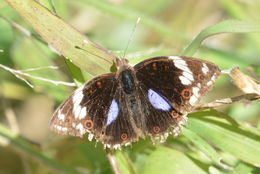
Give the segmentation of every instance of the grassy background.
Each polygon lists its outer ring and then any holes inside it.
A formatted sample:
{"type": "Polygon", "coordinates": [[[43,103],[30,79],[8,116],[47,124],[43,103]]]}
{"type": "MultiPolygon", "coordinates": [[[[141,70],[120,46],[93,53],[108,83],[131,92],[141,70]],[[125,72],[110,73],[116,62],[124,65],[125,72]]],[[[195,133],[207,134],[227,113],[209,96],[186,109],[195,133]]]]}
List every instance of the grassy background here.
{"type": "MultiPolygon", "coordinates": [[[[118,55],[122,55],[137,17],[141,17],[141,21],[136,30],[126,56],[133,64],[150,57],[164,55],[190,55],[214,62],[223,69],[239,66],[243,71],[249,74],[260,74],[260,35],[254,32],[259,31],[259,24],[253,21],[259,21],[260,15],[260,0],[241,1],[237,0],[157,0],[152,2],[148,0],[133,0],[129,1],[115,0],[106,1],[84,0],[73,1],[65,0],[52,0],[57,14],[65,21],[60,20],[33,1],[29,0],[20,1],[16,9],[22,17],[13,9],[2,0],[0,0],[0,15],[8,19],[0,18],[0,63],[11,68],[20,70],[50,66],[58,66],[58,69],[45,69],[27,72],[33,75],[51,80],[72,82],[73,80],[79,84],[95,75],[109,71],[112,56],[99,49],[93,44],[82,45],[81,40],[89,39],[118,55]],[[66,59],[56,54],[47,46],[46,42],[50,43],[57,50],[72,61],[76,66],[66,59]],[[89,38],[87,38],[68,26],[64,21],[70,24],[79,31],[89,38]],[[78,50],[74,47],[78,45],[87,51],[78,50]],[[25,34],[24,30],[32,32],[31,37],[25,34]],[[243,21],[236,21],[230,19],[238,19],[243,21]],[[44,41],[39,39],[40,34],[44,41]],[[31,12],[29,16],[25,14],[31,12]],[[77,67],[81,68],[82,72],[77,67]]],[[[53,109],[72,92],[74,88],[61,85],[56,85],[44,81],[27,78],[35,88],[31,88],[6,70],[0,69],[0,174],[22,173],[26,174],[65,173],[114,173],[107,158],[107,154],[99,143],[89,142],[85,139],[57,135],[49,131],[48,126],[53,109]]],[[[197,112],[189,115],[188,125],[177,139],[169,138],[165,144],[153,146],[150,140],[142,140],[123,150],[113,152],[118,167],[122,173],[146,174],[161,173],[210,173],[214,174],[225,173],[259,173],[260,159],[259,117],[260,113],[260,102],[235,104],[219,108],[218,111],[211,110],[197,112]]],[[[203,99],[204,103],[212,100],[230,97],[242,94],[231,82],[228,76],[222,75],[217,81],[213,90],[203,99]]],[[[48,0],[39,1],[51,11],[55,11],[48,0]]]]}

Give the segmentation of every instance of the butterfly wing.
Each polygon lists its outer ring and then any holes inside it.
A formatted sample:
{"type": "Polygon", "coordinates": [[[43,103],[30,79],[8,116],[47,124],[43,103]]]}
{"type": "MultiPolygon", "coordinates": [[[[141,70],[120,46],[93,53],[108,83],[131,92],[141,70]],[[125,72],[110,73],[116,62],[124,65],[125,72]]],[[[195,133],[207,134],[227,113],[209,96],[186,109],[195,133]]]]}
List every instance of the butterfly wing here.
{"type": "Polygon", "coordinates": [[[61,134],[68,134],[82,137],[88,131],[90,140],[93,136],[94,133],[97,138],[102,136],[102,131],[104,128],[106,121],[106,116],[111,102],[114,94],[115,94],[118,84],[114,73],[109,73],[95,78],[83,85],[79,88],[66,100],[56,109],[51,120],[50,127],[53,130],[61,134]]]}
{"type": "Polygon", "coordinates": [[[170,56],[172,57],[157,57],[146,60],[134,66],[142,95],[140,98],[144,98],[142,105],[146,107],[144,111],[145,119],[146,119],[147,131],[153,136],[157,134],[161,135],[165,132],[167,135],[167,131],[172,125],[173,129],[173,133],[178,133],[179,125],[186,121],[185,115],[192,110],[194,104],[198,102],[203,95],[210,89],[215,80],[220,75],[220,69],[215,65],[206,61],[188,57],[170,56]]]}
{"type": "Polygon", "coordinates": [[[142,127],[143,131],[144,132],[149,135],[150,135],[154,143],[158,143],[159,142],[161,143],[165,141],[169,134],[169,133],[175,135],[173,136],[177,136],[181,130],[181,125],[185,124],[186,122],[186,114],[184,114],[180,112],[175,108],[172,105],[168,100],[157,91],[142,84],[140,84],[139,87],[140,92],[139,95],[142,100],[141,99],[142,115],[142,119],[145,120],[145,126],[142,127]]]}
{"type": "Polygon", "coordinates": [[[96,140],[102,142],[106,148],[120,148],[124,144],[138,140],[137,130],[134,121],[129,116],[128,109],[124,107],[127,106],[127,96],[119,86],[120,86],[115,74],[111,73],[106,75],[98,76],[78,89],[66,100],[59,106],[52,117],[50,125],[51,129],[61,134],[68,134],[82,137],[86,132],[90,141],[94,136],[96,140]]]}
{"type": "Polygon", "coordinates": [[[53,115],[50,126],[52,130],[62,134],[68,134],[82,137],[87,131],[89,140],[95,136],[96,140],[102,142],[106,147],[113,148],[119,148],[124,144],[135,141],[140,137],[147,133],[156,138],[158,137],[161,142],[165,140],[168,135],[169,128],[172,134],[177,135],[180,129],[180,125],[186,121],[185,114],[191,110],[194,104],[199,100],[202,95],[205,95],[216,79],[220,72],[219,68],[213,64],[202,60],[184,57],[179,57],[173,56],[171,57],[159,57],[148,59],[134,66],[134,71],[129,71],[127,78],[131,76],[136,80],[129,79],[121,80],[115,73],[111,73],[99,76],[95,78],[76,90],[71,96],[60,105],[53,115]],[[129,88],[122,89],[122,84],[131,82],[129,88]],[[136,91],[131,87],[136,85],[136,91]],[[136,74],[132,76],[130,72],[136,74]]]}
{"type": "Polygon", "coordinates": [[[157,57],[146,60],[134,66],[136,72],[136,76],[139,81],[145,86],[153,89],[158,92],[168,100],[178,111],[182,112],[189,111],[193,108],[194,104],[200,100],[201,96],[205,95],[220,74],[220,69],[215,65],[209,62],[202,60],[189,57],[173,56],[168,57],[157,57]]]}
{"type": "MultiPolygon", "coordinates": [[[[128,145],[132,142],[134,142],[138,140],[140,136],[141,132],[142,134],[140,127],[137,126],[136,121],[132,116],[131,114],[132,110],[127,106],[131,107],[129,103],[132,101],[128,101],[131,97],[126,94],[120,87],[116,92],[112,102],[109,109],[107,123],[106,121],[105,135],[102,140],[106,147],[112,148],[116,149],[121,147],[123,145],[128,145]]],[[[137,119],[141,117],[136,116],[137,119]]],[[[135,105],[135,103],[132,104],[135,105]]],[[[141,122],[141,120],[138,121],[141,122]]]]}

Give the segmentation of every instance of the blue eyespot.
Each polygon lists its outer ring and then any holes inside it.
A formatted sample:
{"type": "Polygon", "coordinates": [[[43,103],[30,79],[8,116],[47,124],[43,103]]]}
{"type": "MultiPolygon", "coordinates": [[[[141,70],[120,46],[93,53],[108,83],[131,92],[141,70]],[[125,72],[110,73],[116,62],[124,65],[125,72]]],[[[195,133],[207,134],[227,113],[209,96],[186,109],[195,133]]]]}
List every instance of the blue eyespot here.
{"type": "Polygon", "coordinates": [[[116,120],[117,116],[118,116],[119,110],[117,102],[113,99],[109,109],[107,120],[106,124],[107,126],[109,125],[116,120]]]}
{"type": "Polygon", "coordinates": [[[151,89],[149,89],[148,92],[148,98],[153,107],[159,110],[166,111],[170,111],[172,107],[163,97],[153,90],[151,89]]]}

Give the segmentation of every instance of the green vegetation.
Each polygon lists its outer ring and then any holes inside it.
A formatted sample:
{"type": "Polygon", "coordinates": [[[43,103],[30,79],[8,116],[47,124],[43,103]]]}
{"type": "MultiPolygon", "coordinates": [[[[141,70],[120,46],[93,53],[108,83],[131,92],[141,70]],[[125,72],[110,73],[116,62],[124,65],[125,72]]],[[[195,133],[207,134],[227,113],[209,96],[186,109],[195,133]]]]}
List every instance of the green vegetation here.
{"type": "MultiPolygon", "coordinates": [[[[0,0],[0,133],[0,174],[48,174],[81,174],[90,173],[97,174],[114,173],[115,167],[123,174],[173,174],[178,173],[195,174],[246,174],[251,173],[256,174],[260,172],[260,102],[246,100],[212,109],[202,110],[189,114],[188,123],[179,137],[175,138],[169,137],[166,143],[154,146],[149,138],[142,140],[120,151],[106,152],[100,143],[88,142],[87,138],[82,139],[75,137],[58,135],[49,131],[49,121],[54,110],[74,89],[73,80],[78,86],[96,75],[109,72],[113,61],[113,56],[107,49],[117,55],[122,56],[137,17],[142,17],[125,56],[134,64],[151,57],[166,55],[182,55],[198,57],[215,63],[222,69],[228,69],[239,66],[241,70],[253,78],[259,83],[260,67],[260,25],[259,21],[260,13],[260,0],[241,1],[237,0],[219,0],[215,1],[197,0],[158,0],[154,1],[146,0],[113,0],[109,1],[101,0],[80,0],[76,1],[62,0],[0,0]],[[115,159],[115,165],[111,165],[110,159],[115,159]],[[103,49],[97,45],[102,45],[103,49]]],[[[234,85],[228,75],[222,74],[215,84],[213,90],[200,102],[205,103],[219,99],[243,95],[244,93],[234,85]]],[[[260,98],[256,94],[253,98],[260,98]]]]}

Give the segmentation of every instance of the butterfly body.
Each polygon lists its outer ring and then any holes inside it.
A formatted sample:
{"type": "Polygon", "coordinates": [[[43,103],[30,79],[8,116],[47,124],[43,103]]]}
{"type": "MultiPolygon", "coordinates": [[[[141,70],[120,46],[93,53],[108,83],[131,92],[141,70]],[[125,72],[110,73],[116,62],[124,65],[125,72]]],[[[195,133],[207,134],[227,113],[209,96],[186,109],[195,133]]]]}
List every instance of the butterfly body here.
{"type": "Polygon", "coordinates": [[[89,140],[93,138],[103,143],[105,147],[112,148],[119,148],[146,136],[150,136],[154,142],[164,142],[169,134],[178,135],[181,129],[181,125],[187,121],[186,114],[191,111],[195,103],[199,101],[200,97],[206,94],[220,73],[220,69],[215,65],[209,62],[202,60],[188,57],[170,56],[168,57],[157,57],[148,59],[138,64],[133,67],[129,65],[126,59],[119,59],[117,62],[117,72],[105,74],[94,78],[79,88],[66,100],[65,100],[55,112],[51,121],[51,128],[61,134],[69,134],[77,136],[82,136],[87,132],[89,140]]]}

